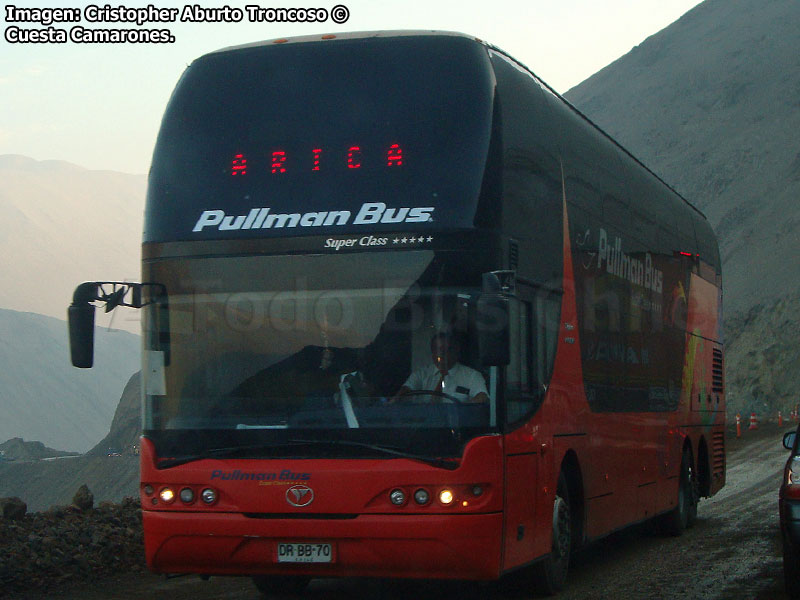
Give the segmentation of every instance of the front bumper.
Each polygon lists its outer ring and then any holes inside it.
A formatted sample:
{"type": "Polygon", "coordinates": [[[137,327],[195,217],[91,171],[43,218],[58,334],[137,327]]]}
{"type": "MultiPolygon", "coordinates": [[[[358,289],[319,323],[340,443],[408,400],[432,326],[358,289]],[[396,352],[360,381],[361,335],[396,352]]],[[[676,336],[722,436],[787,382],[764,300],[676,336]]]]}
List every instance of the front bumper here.
{"type": "Polygon", "coordinates": [[[192,513],[145,510],[143,514],[147,563],[153,571],[165,573],[192,573],[226,575],[306,575],[314,577],[348,577],[352,576],[489,580],[499,578],[502,544],[502,513],[455,515],[364,515],[341,519],[332,514],[317,518],[253,518],[234,513],[192,513]],[[277,545],[281,542],[333,543],[335,560],[331,563],[291,564],[277,562],[277,545]]]}

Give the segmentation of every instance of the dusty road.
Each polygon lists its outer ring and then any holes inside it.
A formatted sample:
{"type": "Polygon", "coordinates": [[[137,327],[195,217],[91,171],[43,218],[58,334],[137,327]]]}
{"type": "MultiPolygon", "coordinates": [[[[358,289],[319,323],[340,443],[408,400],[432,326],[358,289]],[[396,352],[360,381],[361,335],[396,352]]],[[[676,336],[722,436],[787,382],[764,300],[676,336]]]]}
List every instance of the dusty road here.
{"type": "MultiPolygon", "coordinates": [[[[773,427],[751,434],[743,442],[729,438],[727,486],[713,498],[700,502],[697,525],[679,538],[665,537],[652,533],[648,527],[637,527],[612,536],[592,546],[574,558],[567,590],[558,596],[559,600],[675,599],[702,600],[774,600],[787,598],[782,590],[782,563],[777,521],[777,493],[786,452],[779,443],[784,430],[773,427]]],[[[260,596],[248,579],[212,578],[208,583],[191,576],[168,580],[147,573],[121,575],[114,579],[98,582],[95,586],[47,596],[64,600],[143,600],[153,598],[169,598],[173,600],[201,600],[224,599],[258,600],[260,596]]],[[[493,600],[503,598],[531,598],[530,593],[501,591],[495,586],[447,582],[406,582],[344,579],[314,581],[302,597],[311,600],[353,600],[378,598],[385,600],[440,598],[493,600]]],[[[41,596],[30,596],[30,600],[40,600],[41,596]]]]}

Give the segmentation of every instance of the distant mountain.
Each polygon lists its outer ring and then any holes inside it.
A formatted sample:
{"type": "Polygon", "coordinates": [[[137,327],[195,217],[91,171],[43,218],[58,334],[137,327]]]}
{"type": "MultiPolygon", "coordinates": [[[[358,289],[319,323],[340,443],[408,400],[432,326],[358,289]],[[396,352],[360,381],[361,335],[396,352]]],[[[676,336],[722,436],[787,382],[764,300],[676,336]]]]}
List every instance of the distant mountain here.
{"type": "MultiPolygon", "coordinates": [[[[0,308],[28,311],[64,319],[75,286],[83,281],[102,280],[121,280],[138,281],[140,277],[140,247],[147,176],[90,170],[62,161],[39,161],[19,155],[0,155],[0,254],[5,257],[0,263],[0,308]]],[[[108,317],[98,314],[98,323],[137,332],[138,313],[117,310],[108,317]]]]}
{"type": "Polygon", "coordinates": [[[796,336],[800,326],[800,149],[797,143],[800,119],[800,3],[796,0],[707,0],[666,28],[564,95],[574,105],[703,211],[719,236],[723,267],[727,380],[730,411],[745,410],[773,416],[778,408],[795,407],[800,380],[796,336]]]}
{"type": "Polygon", "coordinates": [[[95,369],[78,369],[71,366],[66,322],[40,315],[0,309],[0,437],[0,441],[16,438],[43,442],[47,446],[61,450],[84,452],[96,445],[108,431],[126,381],[140,368],[140,337],[127,332],[96,328],[95,351],[95,369]]]}
{"type": "Polygon", "coordinates": [[[66,456],[74,456],[76,453],[65,452],[46,447],[43,443],[36,441],[25,441],[21,438],[13,438],[0,444],[0,458],[7,461],[22,460],[38,460],[48,458],[58,458],[66,456]]]}
{"type": "Polygon", "coordinates": [[[109,448],[119,449],[123,455],[131,452],[131,447],[140,445],[141,427],[141,372],[139,371],[130,377],[123,391],[115,412],[108,434],[93,448],[87,454],[93,456],[105,456],[109,448]]]}

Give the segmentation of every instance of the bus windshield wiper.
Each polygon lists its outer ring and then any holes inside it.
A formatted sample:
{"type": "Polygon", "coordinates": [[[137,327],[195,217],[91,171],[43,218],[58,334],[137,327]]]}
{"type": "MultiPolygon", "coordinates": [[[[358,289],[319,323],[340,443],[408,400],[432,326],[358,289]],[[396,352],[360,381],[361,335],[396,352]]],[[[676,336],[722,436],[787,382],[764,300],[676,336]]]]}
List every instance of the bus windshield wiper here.
{"type": "Polygon", "coordinates": [[[362,448],[371,450],[395,457],[419,461],[432,466],[452,470],[458,468],[459,462],[411,453],[385,446],[367,443],[344,440],[318,440],[292,439],[281,443],[213,448],[197,454],[162,459],[156,466],[157,469],[165,469],[208,458],[231,457],[246,453],[258,451],[300,446],[317,445],[323,445],[331,447],[341,447],[362,448]]]}
{"type": "Polygon", "coordinates": [[[233,457],[242,454],[253,452],[305,445],[313,442],[300,441],[296,440],[289,440],[289,441],[270,444],[265,444],[223,447],[209,449],[197,454],[167,458],[160,460],[156,466],[157,469],[165,469],[196,461],[210,458],[229,457],[233,457]]]}
{"type": "Polygon", "coordinates": [[[392,447],[362,442],[346,440],[314,440],[296,439],[290,441],[302,444],[326,445],[332,447],[351,447],[368,449],[399,458],[405,458],[418,461],[432,466],[449,470],[453,470],[457,469],[460,463],[454,460],[448,460],[440,458],[411,453],[392,447]]]}

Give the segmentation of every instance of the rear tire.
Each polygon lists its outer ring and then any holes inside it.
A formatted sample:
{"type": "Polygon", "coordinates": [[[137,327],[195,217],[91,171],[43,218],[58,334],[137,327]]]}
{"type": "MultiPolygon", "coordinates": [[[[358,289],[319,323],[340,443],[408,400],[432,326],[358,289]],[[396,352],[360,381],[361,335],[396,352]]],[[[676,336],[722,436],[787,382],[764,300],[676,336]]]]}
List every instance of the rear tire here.
{"type": "Polygon", "coordinates": [[[253,582],[261,594],[265,596],[280,596],[300,593],[304,591],[310,582],[311,578],[303,576],[262,576],[252,576],[253,582]]]}
{"type": "Polygon", "coordinates": [[[683,453],[681,465],[677,505],[672,511],[665,515],[662,522],[665,532],[674,536],[678,536],[695,523],[697,516],[697,505],[698,501],[697,488],[697,483],[692,462],[691,455],[688,450],[683,453]]]}
{"type": "Polygon", "coordinates": [[[537,591],[542,594],[552,595],[560,591],[565,585],[569,565],[572,542],[572,516],[570,506],[568,488],[565,476],[561,473],[558,483],[556,496],[553,507],[553,525],[551,553],[542,561],[535,566],[534,580],[537,591]]]}

